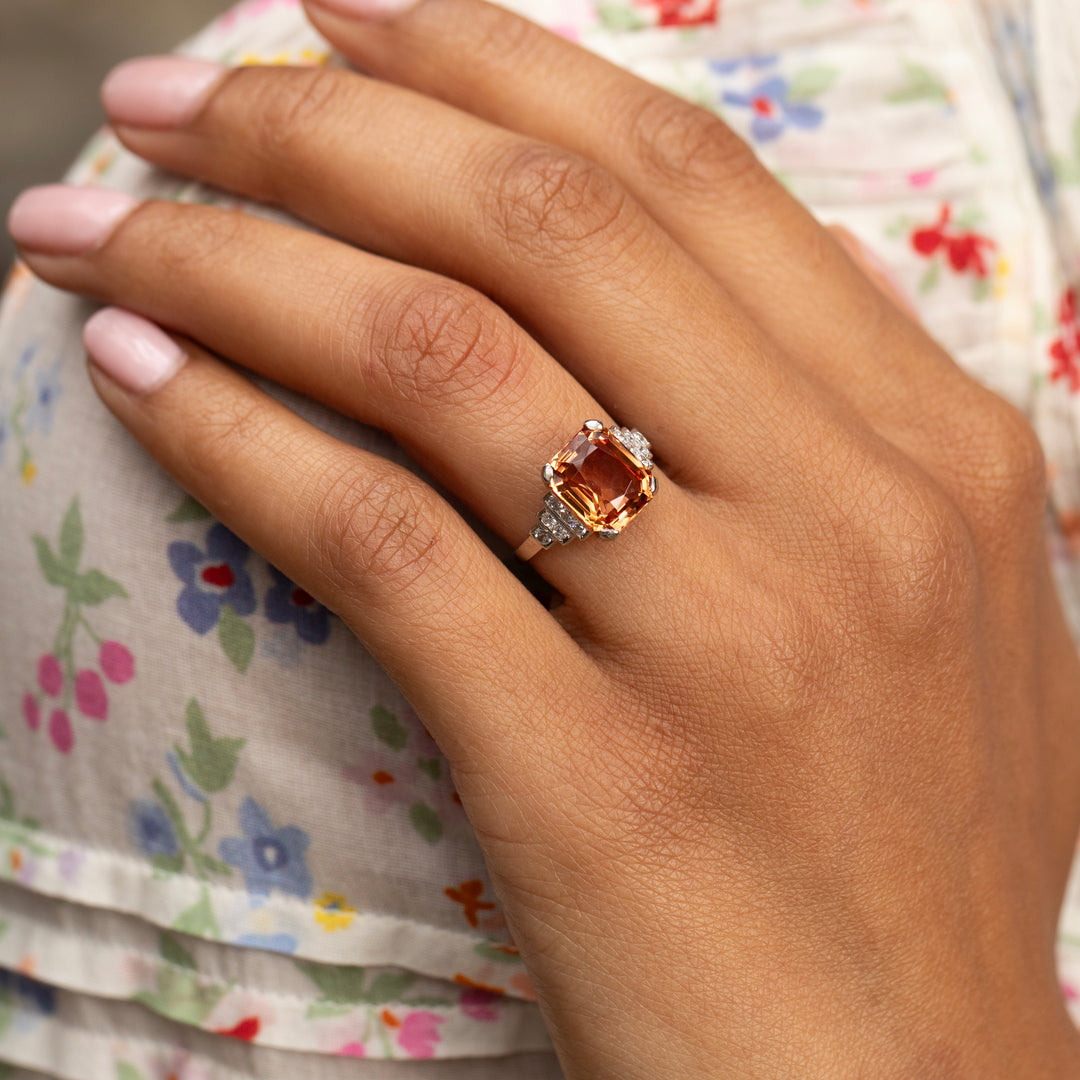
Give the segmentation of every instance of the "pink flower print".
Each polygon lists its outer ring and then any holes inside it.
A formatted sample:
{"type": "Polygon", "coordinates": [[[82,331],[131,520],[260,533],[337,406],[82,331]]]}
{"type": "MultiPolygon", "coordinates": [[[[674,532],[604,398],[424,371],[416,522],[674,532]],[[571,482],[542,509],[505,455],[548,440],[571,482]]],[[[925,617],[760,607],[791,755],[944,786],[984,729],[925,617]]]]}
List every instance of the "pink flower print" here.
{"type": "Polygon", "coordinates": [[[27,692],[23,699],[23,715],[28,728],[35,731],[39,728],[41,720],[39,705],[33,694],[27,692]]]}
{"type": "Polygon", "coordinates": [[[99,656],[99,663],[103,673],[107,679],[116,684],[125,684],[134,677],[134,659],[131,652],[121,643],[114,641],[104,641],[101,646],[99,656]]]}
{"type": "Polygon", "coordinates": [[[64,677],[62,668],[58,659],[52,653],[40,657],[38,664],[38,681],[42,690],[50,696],[55,697],[61,693],[64,683],[64,677]]]}
{"type": "Polygon", "coordinates": [[[82,714],[92,719],[103,721],[107,719],[109,701],[102,679],[95,670],[85,669],[78,672],[75,681],[75,695],[78,708],[82,714]]]}
{"type": "Polygon", "coordinates": [[[60,752],[65,754],[70,753],[74,742],[74,736],[70,720],[67,713],[60,709],[54,709],[50,716],[48,726],[49,735],[54,745],[60,752]]]}
{"type": "Polygon", "coordinates": [[[437,1025],[444,1023],[444,1018],[430,1011],[414,1011],[407,1015],[401,1025],[397,1038],[398,1043],[411,1057],[419,1059],[434,1057],[434,1046],[440,1041],[437,1025]]]}
{"type": "Polygon", "coordinates": [[[462,1012],[473,1020],[487,1022],[498,1020],[498,1010],[497,1005],[500,995],[481,988],[469,987],[462,992],[459,1002],[462,1012]]]}
{"type": "Polygon", "coordinates": [[[361,1058],[365,1057],[366,1053],[364,1046],[360,1042],[352,1041],[341,1047],[336,1053],[337,1056],[356,1058],[361,1058]]]}

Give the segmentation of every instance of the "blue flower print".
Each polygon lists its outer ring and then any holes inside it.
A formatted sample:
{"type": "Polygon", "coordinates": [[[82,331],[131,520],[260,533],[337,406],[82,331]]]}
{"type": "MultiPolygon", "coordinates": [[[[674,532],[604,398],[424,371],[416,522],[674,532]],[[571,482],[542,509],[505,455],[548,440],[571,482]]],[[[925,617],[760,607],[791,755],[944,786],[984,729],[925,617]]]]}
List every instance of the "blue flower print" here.
{"type": "Polygon", "coordinates": [[[745,56],[725,59],[710,60],[708,65],[716,74],[727,75],[733,74],[741,68],[746,67],[759,70],[770,66],[778,62],[780,54],[753,54],[745,56]]]}
{"type": "Polygon", "coordinates": [[[250,552],[246,544],[220,523],[215,523],[208,531],[205,542],[205,552],[192,542],[176,541],[169,544],[168,557],[173,570],[185,585],[177,600],[177,610],[183,620],[198,634],[205,634],[217,624],[223,607],[227,604],[240,616],[252,615],[256,606],[256,598],[250,576],[244,567],[250,552]]]}
{"type": "Polygon", "coordinates": [[[300,639],[313,644],[321,644],[326,641],[330,631],[329,611],[277,569],[270,565],[270,572],[275,581],[265,597],[265,613],[270,622],[278,624],[294,624],[300,639]]]}
{"type": "Polygon", "coordinates": [[[172,856],[179,854],[180,848],[173,824],[165,810],[160,804],[151,800],[140,799],[132,802],[129,809],[129,830],[135,846],[146,856],[152,858],[159,855],[172,856]]]}
{"type": "Polygon", "coordinates": [[[235,944],[242,946],[287,954],[291,954],[295,952],[299,944],[297,938],[285,933],[269,934],[252,934],[243,935],[236,939],[235,944]]]}
{"type": "Polygon", "coordinates": [[[819,127],[824,119],[824,113],[819,107],[808,102],[790,100],[790,82],[782,76],[773,76],[760,83],[746,94],[727,90],[723,96],[724,102],[730,105],[752,109],[754,115],[750,127],[751,136],[757,142],[762,143],[774,140],[789,126],[809,130],[819,127]]]}
{"type": "Polygon", "coordinates": [[[0,997],[16,994],[27,1005],[39,1014],[48,1015],[54,1014],[57,1008],[55,992],[53,988],[28,976],[5,969],[0,969],[0,997]]]}
{"type": "Polygon", "coordinates": [[[64,358],[60,356],[50,369],[38,370],[36,374],[36,386],[27,411],[25,428],[27,432],[38,430],[47,435],[51,435],[57,401],[61,395],[62,390],[59,379],[59,370],[64,358]]]}
{"type": "Polygon", "coordinates": [[[12,435],[12,425],[9,417],[10,409],[10,404],[6,401],[0,401],[0,465],[3,461],[5,456],[6,446],[12,435]]]}
{"type": "Polygon", "coordinates": [[[305,860],[305,853],[311,842],[308,834],[294,825],[275,829],[266,811],[253,799],[247,796],[240,807],[239,820],[244,836],[223,839],[219,846],[220,857],[243,874],[248,893],[253,896],[268,896],[274,888],[306,900],[312,891],[312,878],[305,860]]]}

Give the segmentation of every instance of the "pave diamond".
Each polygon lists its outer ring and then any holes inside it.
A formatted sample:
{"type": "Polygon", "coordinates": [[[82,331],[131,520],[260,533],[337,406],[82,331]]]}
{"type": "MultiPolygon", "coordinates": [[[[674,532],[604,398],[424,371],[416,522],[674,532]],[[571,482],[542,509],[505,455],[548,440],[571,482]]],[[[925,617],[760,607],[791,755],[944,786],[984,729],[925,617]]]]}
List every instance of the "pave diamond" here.
{"type": "MultiPolygon", "coordinates": [[[[589,531],[610,530],[619,533],[652,498],[651,477],[648,470],[651,459],[647,442],[640,433],[617,429],[594,430],[584,426],[550,462],[554,474],[550,482],[551,491],[589,531]]],[[[540,521],[551,530],[542,516],[540,521]]]]}
{"type": "Polygon", "coordinates": [[[567,543],[571,538],[571,532],[550,511],[544,510],[540,515],[539,521],[542,526],[557,540],[561,543],[567,543]]]}
{"type": "Polygon", "coordinates": [[[557,496],[550,492],[545,496],[544,505],[579,539],[585,538],[590,531],[557,496]]]}
{"type": "Polygon", "coordinates": [[[613,435],[644,465],[648,468],[652,466],[652,457],[650,444],[639,431],[625,428],[613,427],[611,430],[613,435]]]}

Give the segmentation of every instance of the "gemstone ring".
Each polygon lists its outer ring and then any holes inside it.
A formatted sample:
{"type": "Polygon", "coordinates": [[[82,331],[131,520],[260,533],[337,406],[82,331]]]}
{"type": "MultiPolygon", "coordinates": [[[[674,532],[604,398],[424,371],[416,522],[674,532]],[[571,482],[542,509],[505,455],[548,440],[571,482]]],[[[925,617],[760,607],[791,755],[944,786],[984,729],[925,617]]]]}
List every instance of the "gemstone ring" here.
{"type": "Polygon", "coordinates": [[[572,538],[584,539],[594,532],[604,539],[614,539],[652,498],[657,489],[650,444],[639,431],[616,426],[607,427],[598,420],[588,420],[577,434],[542,468],[542,477],[550,488],[538,517],[538,524],[516,551],[517,558],[527,561],[556,542],[566,545],[572,538]]]}

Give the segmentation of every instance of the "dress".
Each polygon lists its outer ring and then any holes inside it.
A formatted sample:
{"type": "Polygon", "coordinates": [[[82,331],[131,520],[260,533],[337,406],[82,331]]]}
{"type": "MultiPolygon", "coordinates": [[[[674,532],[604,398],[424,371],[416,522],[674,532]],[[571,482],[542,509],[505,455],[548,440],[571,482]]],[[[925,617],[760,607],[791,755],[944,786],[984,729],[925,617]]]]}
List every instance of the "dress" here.
{"type": "MultiPolygon", "coordinates": [[[[16,266],[0,315],[0,1080],[44,1074],[69,1080],[333,1080],[340,1078],[557,1080],[562,1073],[444,759],[394,685],[342,624],[180,491],[99,403],[86,377],[79,334],[92,306],[38,283],[16,266]]],[[[1080,642],[1080,303],[1068,276],[1080,263],[1080,8],[1068,0],[514,0],[515,9],[725,117],[822,220],[844,224],[892,267],[931,331],[967,370],[1030,416],[1046,449],[1053,479],[1045,534],[1074,637],[1080,642]]],[[[185,53],[233,63],[337,63],[293,0],[247,0],[183,47],[185,53]]],[[[213,202],[287,221],[281,214],[149,169],[102,132],[87,147],[68,179],[164,198],[213,202]]],[[[267,389],[334,435],[410,464],[391,439],[278,387],[267,389]]],[[[1080,871],[1074,870],[1058,943],[1062,988],[1080,1023],[1080,871]]]]}

